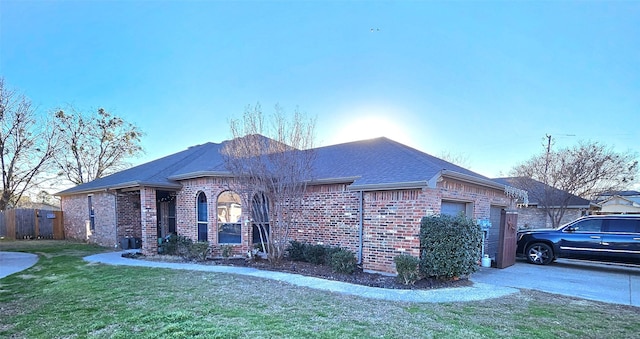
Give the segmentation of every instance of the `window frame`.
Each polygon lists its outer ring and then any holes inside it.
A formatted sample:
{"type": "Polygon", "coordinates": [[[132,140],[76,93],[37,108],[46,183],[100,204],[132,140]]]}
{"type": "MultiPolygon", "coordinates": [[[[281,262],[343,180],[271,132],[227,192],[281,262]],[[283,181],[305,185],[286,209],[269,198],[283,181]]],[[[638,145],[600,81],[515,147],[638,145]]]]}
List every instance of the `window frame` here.
{"type": "Polygon", "coordinates": [[[95,231],[95,210],[93,202],[93,195],[88,195],[88,200],[87,198],[88,204],[89,223],[90,229],[91,231],[95,231]]]}
{"type": "Polygon", "coordinates": [[[201,191],[196,195],[196,221],[197,241],[200,242],[208,241],[208,200],[205,192],[201,191]],[[202,196],[204,198],[204,202],[200,201],[202,196]],[[204,208],[204,210],[201,209],[204,208]]]}
{"type": "Polygon", "coordinates": [[[474,204],[473,202],[469,201],[450,199],[443,198],[440,202],[440,215],[446,215],[456,217],[460,214],[458,213],[454,215],[447,213],[443,213],[442,209],[442,205],[447,203],[452,204],[457,204],[464,205],[464,216],[469,218],[473,216],[474,204]]]}
{"type": "Polygon", "coordinates": [[[216,200],[217,226],[216,238],[218,244],[233,245],[237,245],[242,244],[243,239],[242,224],[242,217],[243,209],[241,197],[237,192],[230,190],[222,191],[216,200]],[[236,209],[240,210],[232,215],[237,217],[237,221],[233,222],[222,220],[222,218],[232,218],[231,210],[235,210],[236,209]],[[221,202],[221,198],[226,196],[227,194],[231,195],[234,202],[221,202]],[[221,217],[221,210],[225,215],[221,217]]]}

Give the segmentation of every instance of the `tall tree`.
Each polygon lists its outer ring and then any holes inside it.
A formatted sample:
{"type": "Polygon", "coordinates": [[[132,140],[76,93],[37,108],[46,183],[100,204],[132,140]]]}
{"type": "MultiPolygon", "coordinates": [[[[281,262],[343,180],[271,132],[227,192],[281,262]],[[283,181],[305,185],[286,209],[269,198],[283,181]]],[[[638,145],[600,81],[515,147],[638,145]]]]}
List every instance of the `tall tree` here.
{"type": "Polygon", "coordinates": [[[137,126],[109,113],[102,108],[98,109],[97,114],[91,115],[79,111],[70,106],[67,111],[61,110],[55,113],[56,122],[61,133],[61,139],[65,151],[57,153],[54,158],[59,170],[59,174],[75,184],[85,183],[121,170],[127,166],[126,159],[137,155],[143,151],[140,142],[142,133],[137,126]]]}
{"type": "Polygon", "coordinates": [[[300,213],[307,182],[311,178],[315,156],[313,149],[315,120],[308,118],[296,110],[292,116],[288,117],[278,105],[266,123],[261,107],[257,105],[247,107],[242,118],[229,121],[233,139],[225,143],[222,151],[227,169],[231,172],[233,177],[229,188],[238,192],[242,196],[246,206],[251,207],[251,219],[259,234],[268,259],[273,263],[282,259],[290,239],[289,232],[300,213]]]}
{"type": "Polygon", "coordinates": [[[591,200],[603,192],[621,190],[627,188],[637,179],[638,171],[638,161],[635,154],[629,152],[619,153],[598,142],[581,142],[575,146],[555,151],[551,149],[551,144],[545,146],[545,151],[540,154],[534,156],[529,160],[515,167],[512,171],[512,175],[520,178],[517,183],[517,187],[529,191],[529,196],[537,199],[551,219],[553,226],[559,226],[572,195],[591,200]],[[539,182],[545,184],[543,189],[540,188],[539,182]]]}
{"type": "Polygon", "coordinates": [[[13,206],[23,195],[27,191],[38,186],[43,179],[40,175],[46,171],[58,146],[58,131],[51,122],[41,116],[37,116],[30,100],[25,96],[5,86],[4,79],[0,77],[0,164],[2,171],[2,191],[0,195],[0,210],[4,210],[13,206]]]}

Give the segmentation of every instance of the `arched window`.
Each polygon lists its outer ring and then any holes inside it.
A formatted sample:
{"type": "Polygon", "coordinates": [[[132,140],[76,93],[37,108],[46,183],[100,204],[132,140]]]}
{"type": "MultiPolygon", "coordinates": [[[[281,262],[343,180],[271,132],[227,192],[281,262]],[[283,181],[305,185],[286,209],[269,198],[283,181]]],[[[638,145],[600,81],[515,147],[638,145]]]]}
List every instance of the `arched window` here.
{"type": "Polygon", "coordinates": [[[240,196],[236,193],[231,191],[227,191],[220,194],[217,201],[218,229],[218,243],[223,244],[237,244],[241,243],[241,224],[242,208],[240,196]]]}
{"type": "Polygon", "coordinates": [[[198,237],[198,241],[208,241],[208,217],[207,202],[207,198],[204,192],[199,192],[197,199],[197,221],[198,237]]]}
{"type": "Polygon", "coordinates": [[[253,244],[257,244],[267,242],[269,233],[269,202],[267,196],[263,193],[259,193],[254,196],[252,202],[252,217],[253,221],[252,230],[252,240],[253,244]]]}

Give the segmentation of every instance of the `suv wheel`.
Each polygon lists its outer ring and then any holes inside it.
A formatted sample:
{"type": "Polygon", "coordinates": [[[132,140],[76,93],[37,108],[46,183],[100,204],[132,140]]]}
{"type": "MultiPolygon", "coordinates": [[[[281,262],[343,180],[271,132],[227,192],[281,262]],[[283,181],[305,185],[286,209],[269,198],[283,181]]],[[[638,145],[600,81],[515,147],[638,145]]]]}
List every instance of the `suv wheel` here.
{"type": "Polygon", "coordinates": [[[535,243],[528,246],[525,252],[528,261],[533,264],[544,265],[548,264],[552,262],[554,257],[552,248],[546,244],[542,243],[535,243]]]}

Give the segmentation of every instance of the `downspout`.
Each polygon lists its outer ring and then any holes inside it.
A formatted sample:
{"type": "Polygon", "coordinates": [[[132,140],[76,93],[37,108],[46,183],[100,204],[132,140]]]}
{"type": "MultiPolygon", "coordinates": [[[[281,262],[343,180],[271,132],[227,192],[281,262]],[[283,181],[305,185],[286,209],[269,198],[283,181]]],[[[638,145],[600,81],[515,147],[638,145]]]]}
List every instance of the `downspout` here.
{"type": "Polygon", "coordinates": [[[362,266],[363,258],[363,241],[364,213],[364,193],[361,189],[361,191],[359,191],[359,207],[360,211],[359,216],[359,241],[358,260],[358,264],[362,266]]]}

